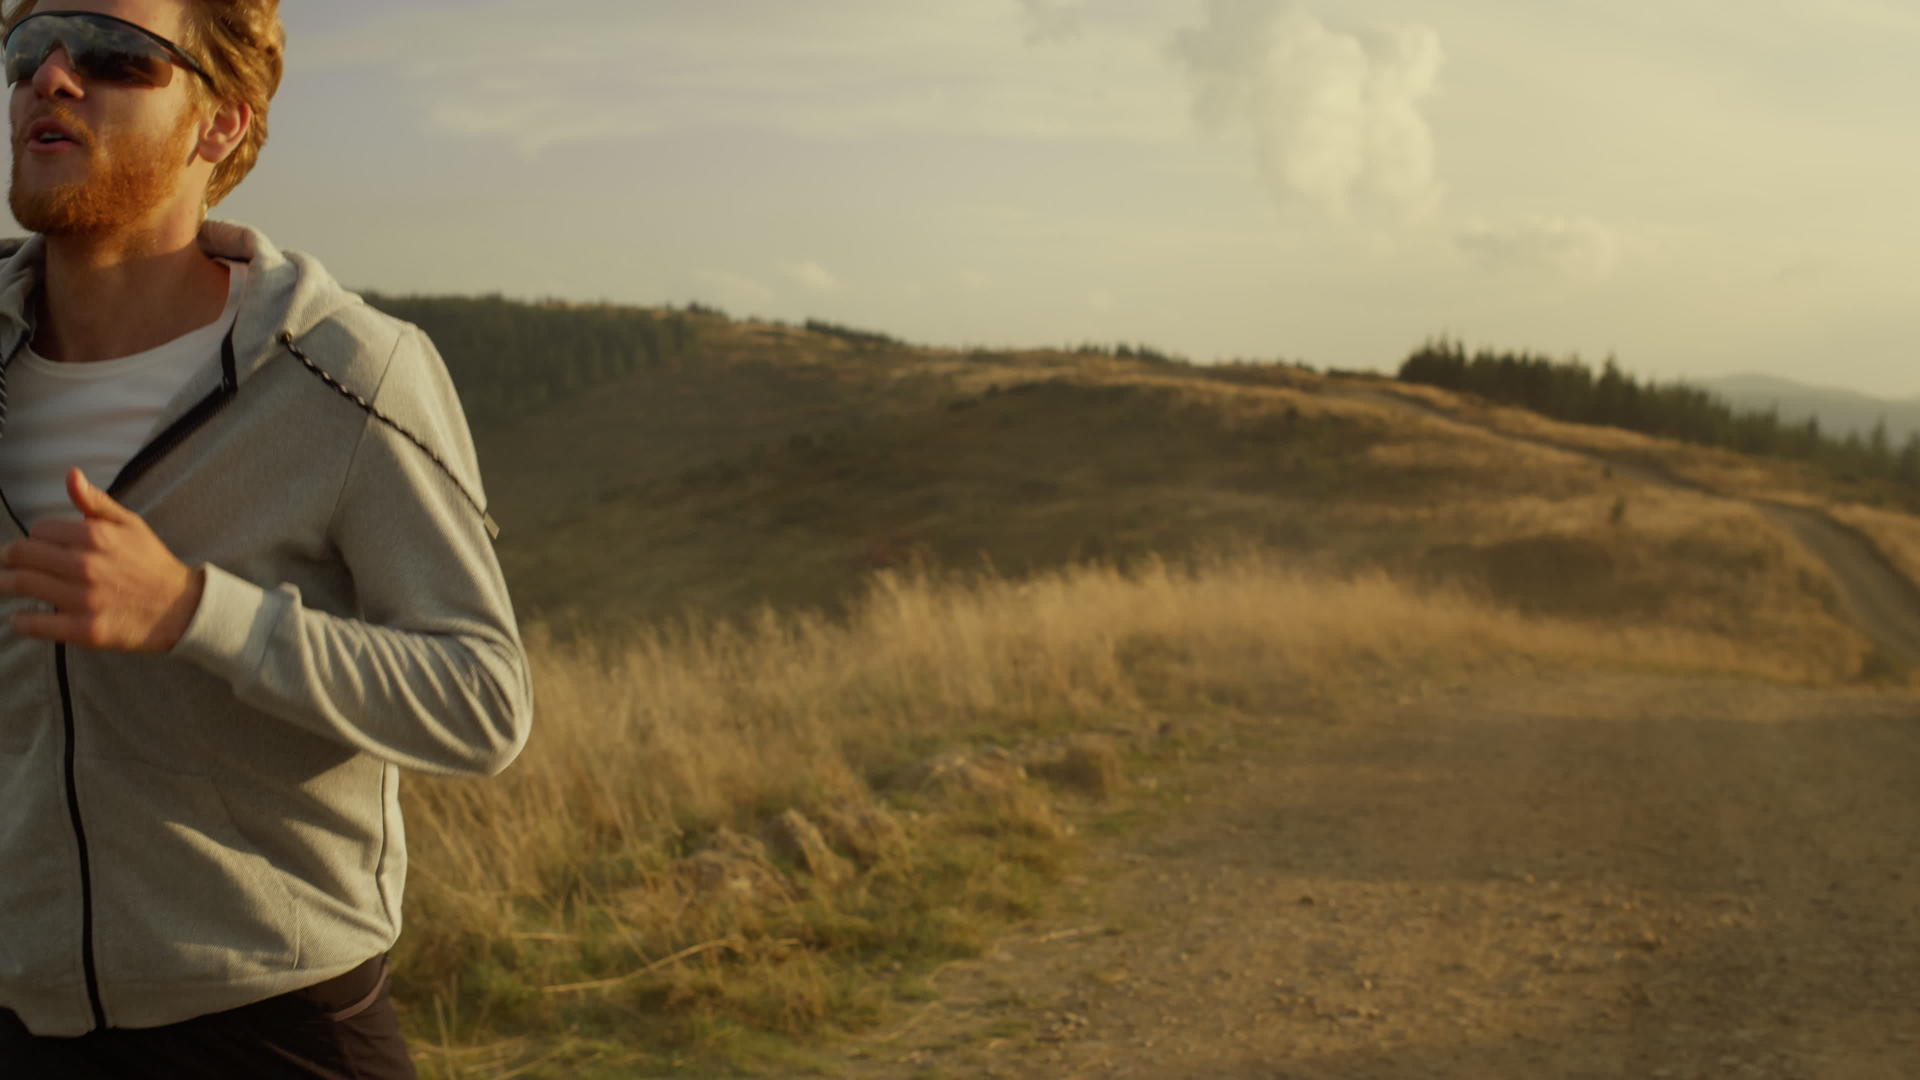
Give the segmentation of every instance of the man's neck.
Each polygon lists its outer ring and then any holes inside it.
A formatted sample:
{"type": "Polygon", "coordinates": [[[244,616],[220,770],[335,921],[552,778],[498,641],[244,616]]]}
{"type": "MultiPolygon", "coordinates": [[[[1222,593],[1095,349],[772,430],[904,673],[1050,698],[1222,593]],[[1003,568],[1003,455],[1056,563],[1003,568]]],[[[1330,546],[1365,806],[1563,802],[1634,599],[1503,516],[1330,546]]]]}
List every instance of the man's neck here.
{"type": "Polygon", "coordinates": [[[229,285],[228,269],[202,252],[195,234],[157,241],[150,237],[138,242],[80,237],[47,237],[43,283],[36,300],[35,351],[43,357],[62,362],[87,363],[129,356],[155,348],[216,320],[225,308],[229,285]]]}

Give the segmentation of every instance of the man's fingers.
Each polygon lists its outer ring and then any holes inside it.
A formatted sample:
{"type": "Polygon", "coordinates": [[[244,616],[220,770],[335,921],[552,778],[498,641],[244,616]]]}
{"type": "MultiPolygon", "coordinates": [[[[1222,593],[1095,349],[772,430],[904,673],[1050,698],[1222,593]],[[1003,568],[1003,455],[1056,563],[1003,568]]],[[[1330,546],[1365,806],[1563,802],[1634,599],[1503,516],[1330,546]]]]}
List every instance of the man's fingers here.
{"type": "Polygon", "coordinates": [[[86,557],[74,547],[36,539],[29,539],[8,545],[4,550],[4,566],[9,569],[37,571],[70,581],[81,582],[87,579],[86,557]]]}
{"type": "Polygon", "coordinates": [[[73,506],[88,518],[97,518],[112,521],[122,521],[130,514],[105,492],[91,484],[79,468],[71,468],[67,475],[67,490],[73,506]]]}
{"type": "Polygon", "coordinates": [[[43,519],[32,527],[29,533],[30,540],[71,548],[96,550],[100,547],[104,526],[97,520],[66,518],[43,519]]]}
{"type": "Polygon", "coordinates": [[[90,616],[65,614],[21,613],[12,617],[12,628],[19,637],[80,646],[91,646],[92,621],[90,616]]]}
{"type": "Polygon", "coordinates": [[[86,591],[83,587],[38,571],[16,570],[8,572],[0,572],[0,594],[24,597],[40,600],[60,610],[81,608],[85,605],[86,591]]]}

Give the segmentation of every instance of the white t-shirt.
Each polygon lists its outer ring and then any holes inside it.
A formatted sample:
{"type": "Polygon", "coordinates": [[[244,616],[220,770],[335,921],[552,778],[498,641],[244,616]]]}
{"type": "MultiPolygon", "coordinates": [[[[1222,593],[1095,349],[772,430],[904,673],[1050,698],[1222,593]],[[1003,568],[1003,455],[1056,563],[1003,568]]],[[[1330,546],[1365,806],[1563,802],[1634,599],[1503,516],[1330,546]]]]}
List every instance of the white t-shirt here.
{"type": "Polygon", "coordinates": [[[30,528],[44,517],[77,516],[64,487],[68,469],[79,466],[91,483],[105,491],[123,468],[158,432],[161,414],[197,371],[215,360],[236,315],[248,268],[245,263],[223,260],[230,270],[230,286],[226,308],[216,321],[148,351],[122,358],[90,363],[52,362],[25,348],[6,369],[7,417],[4,438],[0,438],[0,490],[18,518],[30,528]]]}

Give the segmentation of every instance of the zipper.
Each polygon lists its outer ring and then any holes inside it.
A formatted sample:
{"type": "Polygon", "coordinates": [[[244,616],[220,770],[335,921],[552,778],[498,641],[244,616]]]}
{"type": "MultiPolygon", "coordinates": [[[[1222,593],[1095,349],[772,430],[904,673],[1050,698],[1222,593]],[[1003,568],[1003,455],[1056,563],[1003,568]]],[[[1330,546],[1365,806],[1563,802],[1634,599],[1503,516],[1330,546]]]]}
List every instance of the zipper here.
{"type": "MultiPolygon", "coordinates": [[[[66,645],[55,645],[55,664],[60,694],[65,737],[64,778],[70,821],[79,854],[82,916],[81,954],[87,992],[96,1032],[106,1030],[107,1023],[96,966],[91,861],[77,783],[77,727],[69,677],[66,645]]],[[[222,385],[140,450],[113,481],[107,493],[115,498],[219,412],[237,393],[237,370],[231,329],[222,344],[222,385]]]]}
{"type": "Polygon", "coordinates": [[[28,536],[28,530],[6,498],[4,492],[0,492],[0,507],[4,507],[5,512],[22,537],[28,536]]]}
{"type": "Polygon", "coordinates": [[[91,865],[86,834],[79,801],[76,778],[77,734],[68,675],[66,645],[55,645],[55,662],[61,696],[65,731],[65,781],[69,814],[78,847],[82,900],[82,933],[81,946],[84,974],[95,1030],[106,1030],[107,1024],[97,974],[94,947],[94,928],[91,865]]]}
{"type": "MultiPolygon", "coordinates": [[[[24,334],[13,350],[0,365],[0,436],[4,436],[7,400],[5,390],[4,373],[26,348],[31,336],[30,334],[24,334]]],[[[4,492],[0,490],[0,506],[4,507],[7,516],[15,526],[22,537],[28,535],[28,530],[5,496],[4,492]]]]}

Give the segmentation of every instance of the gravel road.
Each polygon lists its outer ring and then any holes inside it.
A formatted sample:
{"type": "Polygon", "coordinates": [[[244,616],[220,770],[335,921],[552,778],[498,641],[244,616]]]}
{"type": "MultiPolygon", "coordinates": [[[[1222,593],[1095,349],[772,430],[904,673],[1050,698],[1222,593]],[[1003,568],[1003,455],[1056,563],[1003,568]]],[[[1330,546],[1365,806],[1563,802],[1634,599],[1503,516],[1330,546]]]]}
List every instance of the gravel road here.
{"type": "Polygon", "coordinates": [[[1535,679],[1441,694],[1338,724],[1275,725],[1231,760],[1195,768],[1162,824],[1099,843],[1085,907],[1057,924],[1031,926],[986,957],[940,974],[941,1001],[851,1048],[842,1074],[852,1077],[1206,1078],[1772,1078],[1776,1080],[1889,1080],[1920,1075],[1920,723],[1911,695],[1795,690],[1738,682],[1596,675],[1573,682],[1535,679]]]}

